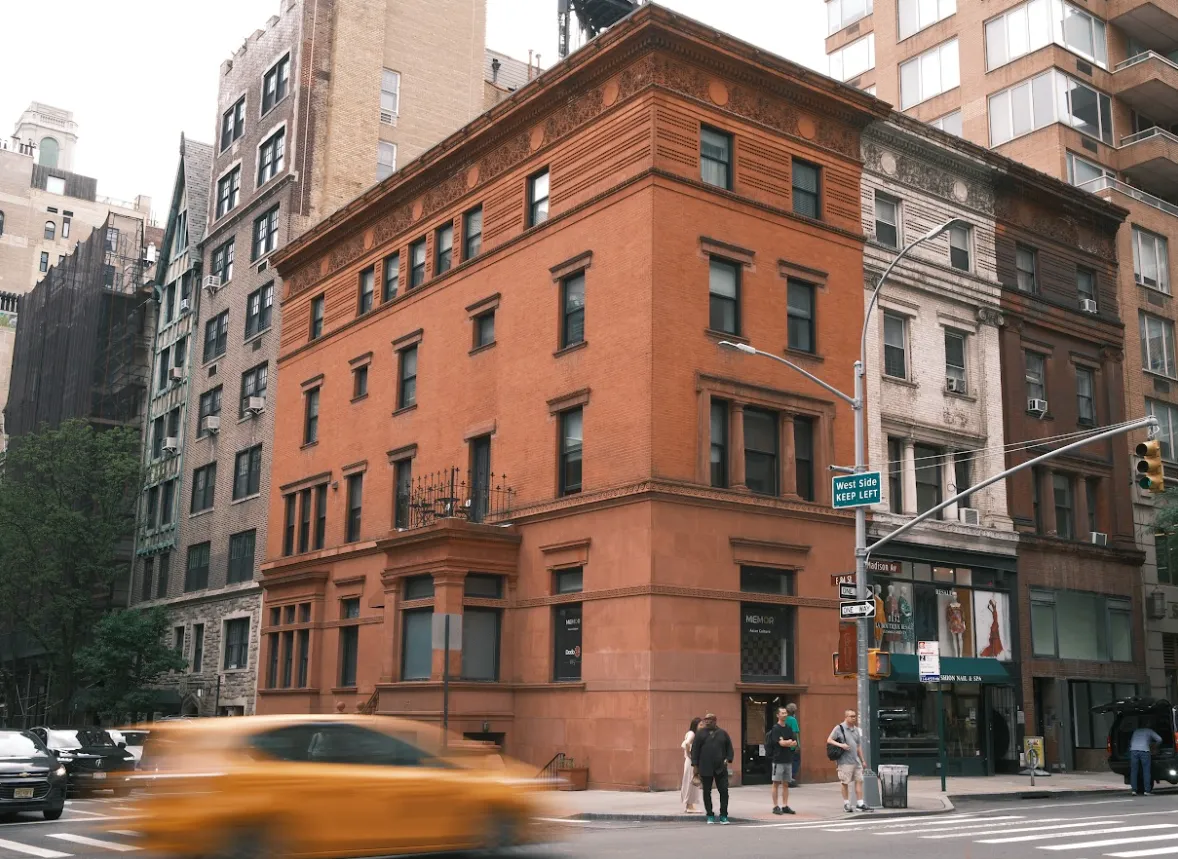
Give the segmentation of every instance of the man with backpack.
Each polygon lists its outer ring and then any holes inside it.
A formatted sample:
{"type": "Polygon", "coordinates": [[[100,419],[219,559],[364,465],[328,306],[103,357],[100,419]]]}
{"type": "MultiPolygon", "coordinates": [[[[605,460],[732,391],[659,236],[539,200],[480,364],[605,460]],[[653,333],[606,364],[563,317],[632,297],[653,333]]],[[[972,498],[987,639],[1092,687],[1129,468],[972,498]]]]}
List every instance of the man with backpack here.
{"type": "Polygon", "coordinates": [[[863,786],[865,763],[862,753],[862,737],[857,725],[857,712],[848,708],[843,722],[835,726],[827,740],[827,752],[830,759],[836,762],[838,778],[840,782],[844,804],[844,810],[849,813],[854,809],[860,811],[868,811],[863,794],[863,786]]]}
{"type": "Polygon", "coordinates": [[[700,778],[707,824],[715,824],[717,820],[713,812],[712,795],[713,782],[718,789],[720,800],[720,813],[718,823],[728,825],[728,803],[729,797],[728,766],[734,761],[734,748],[727,732],[717,726],[716,714],[708,713],[701,724],[692,747],[691,759],[695,775],[700,778]]]}
{"type": "Polygon", "coordinates": [[[773,813],[777,815],[796,813],[788,806],[788,800],[794,750],[797,745],[796,734],[788,723],[786,708],[777,708],[777,721],[765,737],[766,752],[770,756],[773,804],[773,813]],[[779,785],[782,794],[781,803],[778,806],[778,793],[779,785]]]}

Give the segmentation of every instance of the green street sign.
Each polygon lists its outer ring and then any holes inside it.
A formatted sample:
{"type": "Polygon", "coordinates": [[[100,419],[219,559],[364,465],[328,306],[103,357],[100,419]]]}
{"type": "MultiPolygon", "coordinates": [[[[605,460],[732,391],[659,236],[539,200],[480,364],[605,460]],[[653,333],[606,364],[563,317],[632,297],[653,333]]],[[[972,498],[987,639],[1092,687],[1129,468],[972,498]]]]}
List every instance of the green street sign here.
{"type": "Polygon", "coordinates": [[[881,472],[875,471],[844,475],[840,475],[832,477],[832,491],[833,505],[835,509],[859,507],[881,503],[882,495],[882,487],[881,472]]]}

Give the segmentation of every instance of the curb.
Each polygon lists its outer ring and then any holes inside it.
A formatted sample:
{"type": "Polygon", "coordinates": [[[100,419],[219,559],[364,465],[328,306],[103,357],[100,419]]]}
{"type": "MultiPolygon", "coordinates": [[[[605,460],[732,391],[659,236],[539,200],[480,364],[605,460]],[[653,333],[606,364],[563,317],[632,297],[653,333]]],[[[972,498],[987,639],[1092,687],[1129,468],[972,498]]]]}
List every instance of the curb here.
{"type": "MultiPolygon", "coordinates": [[[[702,815],[583,812],[567,816],[567,820],[588,821],[650,823],[706,823],[706,818],[702,815]]],[[[950,800],[945,807],[939,809],[917,810],[876,811],[871,813],[872,818],[893,819],[943,814],[956,810],[950,800]]],[[[785,817],[776,817],[769,819],[730,816],[729,822],[739,824],[764,824],[772,822],[785,822],[785,817]]],[[[796,820],[799,823],[814,823],[843,821],[851,818],[841,815],[837,817],[796,820]]],[[[853,819],[862,819],[861,815],[853,819]]]]}
{"type": "Polygon", "coordinates": [[[955,802],[988,801],[1040,799],[1050,799],[1058,797],[1095,796],[1127,796],[1131,795],[1127,788],[1117,788],[1068,789],[1054,790],[1038,790],[1030,789],[1025,791],[1002,793],[955,795],[949,795],[949,799],[955,802]]]}

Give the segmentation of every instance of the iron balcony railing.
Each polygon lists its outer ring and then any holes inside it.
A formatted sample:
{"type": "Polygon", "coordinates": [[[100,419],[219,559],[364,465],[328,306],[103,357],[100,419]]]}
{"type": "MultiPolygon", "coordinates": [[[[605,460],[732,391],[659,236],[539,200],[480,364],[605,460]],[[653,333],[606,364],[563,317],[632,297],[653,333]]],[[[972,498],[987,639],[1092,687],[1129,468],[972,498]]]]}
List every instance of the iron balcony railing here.
{"type": "Polygon", "coordinates": [[[396,527],[403,530],[425,527],[443,519],[458,518],[473,522],[489,522],[502,521],[511,512],[513,491],[506,483],[506,476],[474,472],[454,467],[419,477],[406,489],[398,489],[396,501],[396,527]]]}

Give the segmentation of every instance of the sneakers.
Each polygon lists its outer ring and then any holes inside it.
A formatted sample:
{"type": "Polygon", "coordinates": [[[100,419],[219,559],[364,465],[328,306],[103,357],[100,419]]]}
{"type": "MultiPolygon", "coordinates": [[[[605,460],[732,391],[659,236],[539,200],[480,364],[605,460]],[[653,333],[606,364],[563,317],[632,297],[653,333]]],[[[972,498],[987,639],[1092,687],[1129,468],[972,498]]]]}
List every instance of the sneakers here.
{"type": "Polygon", "coordinates": [[[722,825],[729,825],[730,823],[729,819],[728,819],[727,815],[721,815],[719,818],[719,823],[722,825]]]}
{"type": "Polygon", "coordinates": [[[708,825],[712,825],[716,823],[716,819],[714,815],[710,814],[706,818],[706,822],[708,825]]]}
{"type": "Polygon", "coordinates": [[[786,806],[781,809],[781,814],[793,815],[797,813],[794,810],[788,806],[786,806]]]}
{"type": "Polygon", "coordinates": [[[856,810],[860,812],[866,812],[870,810],[864,801],[860,800],[856,806],[856,810]]]}
{"type": "Polygon", "coordinates": [[[784,813],[782,808],[778,806],[773,806],[772,813],[776,815],[780,815],[784,813]]]}
{"type": "Polygon", "coordinates": [[[850,801],[844,801],[844,811],[850,814],[853,810],[850,801]]]}

